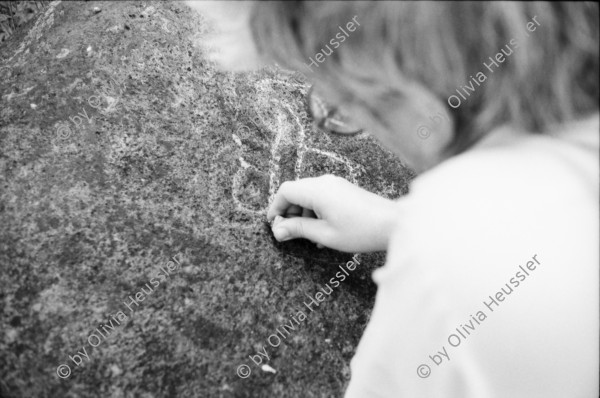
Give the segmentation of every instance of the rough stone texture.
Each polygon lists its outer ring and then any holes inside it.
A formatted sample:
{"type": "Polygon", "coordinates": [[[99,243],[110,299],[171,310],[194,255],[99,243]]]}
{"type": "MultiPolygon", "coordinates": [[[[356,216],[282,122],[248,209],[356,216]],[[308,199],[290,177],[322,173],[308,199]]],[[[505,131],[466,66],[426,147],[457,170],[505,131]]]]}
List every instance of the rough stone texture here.
{"type": "Polygon", "coordinates": [[[56,2],[0,49],[0,397],[340,397],[350,376],[349,363],[369,316],[375,289],[369,273],[384,261],[383,253],[358,256],[361,265],[312,313],[303,304],[330,280],[351,255],[317,248],[309,242],[276,243],[265,221],[265,206],[282,181],[332,172],[388,197],[403,195],[413,174],[365,134],[351,139],[332,137],[313,130],[303,104],[308,87],[290,78],[290,73],[275,68],[245,75],[221,74],[205,61],[198,45],[207,26],[183,4],[139,2],[56,2]],[[267,339],[302,310],[306,315],[275,349],[267,339]],[[248,357],[265,347],[276,375],[255,365],[248,357]],[[173,255],[182,263],[170,275],[149,282],[173,255]],[[124,302],[144,288],[149,294],[129,311],[124,302]],[[63,380],[56,375],[59,364],[69,365],[73,373],[63,380]],[[236,368],[246,363],[253,374],[243,380],[236,373],[236,368]],[[85,351],[80,367],[68,357],[85,351]]]}

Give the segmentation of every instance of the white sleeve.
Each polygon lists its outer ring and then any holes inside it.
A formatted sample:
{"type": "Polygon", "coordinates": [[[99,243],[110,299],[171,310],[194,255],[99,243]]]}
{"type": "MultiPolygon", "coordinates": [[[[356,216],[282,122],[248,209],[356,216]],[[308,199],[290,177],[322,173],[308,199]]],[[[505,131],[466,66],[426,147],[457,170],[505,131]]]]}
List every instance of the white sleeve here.
{"type": "Polygon", "coordinates": [[[598,397],[599,314],[598,251],[599,234],[598,187],[590,187],[590,176],[597,182],[597,157],[585,160],[569,149],[558,153],[552,139],[537,138],[523,144],[520,151],[486,150],[460,157],[418,178],[408,196],[398,202],[398,226],[391,240],[386,265],[372,275],[378,287],[374,311],[351,364],[352,374],[345,398],[386,397],[598,397]]]}

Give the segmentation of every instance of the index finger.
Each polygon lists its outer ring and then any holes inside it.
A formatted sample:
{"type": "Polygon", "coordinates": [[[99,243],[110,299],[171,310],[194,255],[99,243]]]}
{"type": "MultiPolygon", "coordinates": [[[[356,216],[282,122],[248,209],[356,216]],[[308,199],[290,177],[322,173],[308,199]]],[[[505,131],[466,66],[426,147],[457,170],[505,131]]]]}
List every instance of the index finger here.
{"type": "Polygon", "coordinates": [[[293,205],[297,205],[307,209],[314,210],[314,178],[306,178],[294,181],[287,181],[281,184],[267,213],[267,218],[270,223],[277,215],[284,215],[287,209],[293,205]]]}

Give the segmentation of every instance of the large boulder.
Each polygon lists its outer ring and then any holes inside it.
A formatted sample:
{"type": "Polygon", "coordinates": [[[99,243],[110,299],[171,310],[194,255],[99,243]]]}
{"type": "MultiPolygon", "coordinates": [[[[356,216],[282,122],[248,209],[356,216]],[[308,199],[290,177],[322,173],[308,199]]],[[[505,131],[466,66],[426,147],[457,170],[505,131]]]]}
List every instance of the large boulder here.
{"type": "Polygon", "coordinates": [[[304,107],[308,85],[276,67],[241,75],[217,72],[197,46],[208,28],[202,18],[180,3],[146,2],[54,2],[0,49],[0,397],[275,397],[340,397],[350,377],[349,363],[369,317],[375,290],[369,274],[385,260],[383,253],[356,256],[360,264],[354,271],[345,268],[353,255],[317,248],[312,243],[300,240],[279,245],[273,238],[264,216],[267,204],[283,181],[329,173],[340,175],[369,190],[394,199],[405,193],[413,174],[365,133],[354,138],[334,137],[314,130],[304,107]],[[349,274],[319,305],[307,304],[343,268],[349,274]]]}

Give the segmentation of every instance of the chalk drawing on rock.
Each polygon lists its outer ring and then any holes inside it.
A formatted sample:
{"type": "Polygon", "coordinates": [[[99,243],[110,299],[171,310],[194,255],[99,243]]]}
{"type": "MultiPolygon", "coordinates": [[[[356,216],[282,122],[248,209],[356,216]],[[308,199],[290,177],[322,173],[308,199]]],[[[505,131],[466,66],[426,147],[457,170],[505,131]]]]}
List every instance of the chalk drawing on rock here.
{"type": "Polygon", "coordinates": [[[239,173],[238,169],[230,182],[228,179],[230,169],[237,169],[240,156],[240,148],[231,144],[225,144],[216,154],[211,165],[210,178],[209,177],[208,207],[211,211],[214,221],[218,224],[225,223],[231,227],[238,228],[245,228],[249,227],[248,223],[244,223],[233,221],[233,213],[246,212],[248,211],[238,203],[236,192],[234,192],[234,186],[240,184],[232,181],[241,178],[235,176],[239,173]],[[231,197],[231,200],[226,200],[231,197]]]}
{"type": "MultiPolygon", "coordinates": [[[[231,181],[231,195],[237,210],[255,216],[263,216],[267,210],[282,182],[316,175],[316,170],[311,169],[312,163],[307,166],[306,161],[311,158],[323,158],[326,163],[335,164],[336,174],[345,177],[353,183],[357,183],[358,170],[363,168],[344,156],[333,152],[307,146],[307,136],[299,116],[293,112],[289,105],[283,104],[273,98],[270,102],[275,115],[265,122],[263,117],[259,117],[273,137],[270,147],[270,157],[267,171],[244,160],[244,152],[249,150],[243,140],[236,134],[232,134],[234,143],[223,148],[217,155],[215,160],[217,164],[221,161],[220,157],[227,152],[235,152],[234,156],[237,160],[237,170],[234,174],[231,181]],[[282,165],[290,162],[284,156],[294,154],[296,159],[293,165],[293,172],[289,173],[283,181],[281,177],[285,174],[282,165]]],[[[222,181],[214,180],[214,184],[222,184],[222,181]]],[[[217,186],[213,185],[213,192],[218,191],[217,186]]],[[[246,131],[238,128],[237,133],[246,131]]],[[[253,139],[249,136],[246,141],[253,139]]]]}

